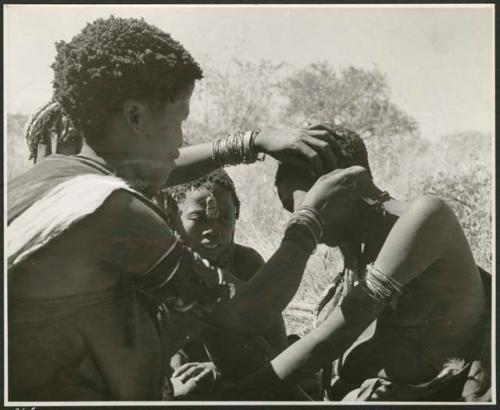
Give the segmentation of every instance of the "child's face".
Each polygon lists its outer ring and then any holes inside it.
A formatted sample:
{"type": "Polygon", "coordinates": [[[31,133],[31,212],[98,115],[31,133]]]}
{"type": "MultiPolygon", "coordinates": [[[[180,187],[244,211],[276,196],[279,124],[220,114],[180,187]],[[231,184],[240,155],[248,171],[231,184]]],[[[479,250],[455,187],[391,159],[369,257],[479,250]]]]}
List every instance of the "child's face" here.
{"type": "Polygon", "coordinates": [[[206,189],[191,191],[186,194],[186,199],[179,206],[178,230],[189,246],[203,257],[215,263],[227,249],[228,250],[231,244],[234,232],[236,220],[235,215],[235,206],[233,198],[230,192],[224,188],[216,186],[213,193],[206,189]]]}

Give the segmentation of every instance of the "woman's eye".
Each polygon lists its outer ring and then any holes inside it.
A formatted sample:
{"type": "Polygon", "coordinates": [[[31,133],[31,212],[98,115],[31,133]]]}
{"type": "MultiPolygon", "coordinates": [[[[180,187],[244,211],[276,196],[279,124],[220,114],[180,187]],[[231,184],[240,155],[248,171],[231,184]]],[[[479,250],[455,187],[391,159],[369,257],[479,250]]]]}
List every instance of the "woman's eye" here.
{"type": "Polygon", "coordinates": [[[190,215],[189,218],[190,220],[195,221],[199,221],[203,220],[203,215],[197,214],[193,214],[195,215],[190,215]]]}

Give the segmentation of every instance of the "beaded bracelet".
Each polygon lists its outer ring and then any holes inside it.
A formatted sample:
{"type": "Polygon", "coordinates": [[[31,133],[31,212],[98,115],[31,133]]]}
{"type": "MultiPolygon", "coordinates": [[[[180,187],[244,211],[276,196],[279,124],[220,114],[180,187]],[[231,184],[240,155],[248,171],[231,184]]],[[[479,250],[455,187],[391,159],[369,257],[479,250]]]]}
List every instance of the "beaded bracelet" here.
{"type": "Polygon", "coordinates": [[[212,148],[212,158],[219,163],[220,166],[229,166],[243,163],[248,164],[264,160],[265,156],[264,154],[261,155],[255,151],[255,138],[260,132],[260,130],[252,130],[254,131],[241,132],[237,132],[231,135],[217,138],[213,143],[212,148]]]}

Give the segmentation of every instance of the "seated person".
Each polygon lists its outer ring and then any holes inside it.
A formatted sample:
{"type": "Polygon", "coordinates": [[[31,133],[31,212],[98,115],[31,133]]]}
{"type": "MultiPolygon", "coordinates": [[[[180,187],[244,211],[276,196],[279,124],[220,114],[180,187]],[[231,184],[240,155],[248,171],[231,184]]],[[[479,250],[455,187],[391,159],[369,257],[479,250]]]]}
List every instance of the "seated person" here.
{"type": "MultiPolygon", "coordinates": [[[[376,186],[372,179],[365,146],[361,138],[351,131],[328,124],[329,131],[335,136],[342,152],[339,163],[338,177],[332,184],[337,185],[337,196],[325,201],[319,209],[330,214],[330,223],[323,229],[322,242],[328,246],[340,248],[344,259],[344,271],[325,295],[319,307],[318,326],[283,352],[266,367],[248,378],[226,395],[255,400],[265,399],[267,392],[298,381],[324,367],[324,392],[326,400],[367,401],[452,401],[467,400],[464,385],[479,357],[489,319],[488,295],[464,233],[455,215],[443,200],[425,195],[407,202],[396,200],[376,186]]],[[[290,166],[281,165],[277,172],[276,183],[280,199],[287,210],[292,211],[308,205],[303,195],[316,182],[314,178],[290,166]]],[[[487,383],[471,394],[478,398],[488,389],[487,383]]],[[[487,381],[487,372],[478,372],[476,367],[474,377],[487,381]]]]}
{"type": "MultiPolygon", "coordinates": [[[[174,237],[163,212],[148,199],[162,188],[194,179],[222,166],[253,163],[266,154],[282,160],[292,157],[309,169],[321,173],[333,168],[332,140],[328,132],[299,129],[237,131],[208,143],[180,149],[183,142],[182,123],[189,116],[190,98],[203,71],[189,53],[167,33],[141,20],[110,17],[90,23],[68,42],[58,42],[54,68],[53,110],[44,111],[43,119],[51,123],[54,114],[68,115],[81,142],[80,155],[62,155],[62,146],[21,175],[9,181],[6,238],[8,294],[8,401],[146,401],[170,397],[163,358],[176,353],[185,343],[185,337],[199,330],[198,320],[246,335],[261,335],[295,295],[307,261],[317,243],[317,235],[304,239],[298,224],[288,226],[276,251],[247,283],[204,260],[174,237]]],[[[308,199],[313,206],[330,192],[330,180],[321,179],[308,199]]],[[[31,151],[38,159],[38,146],[46,137],[42,119],[39,132],[28,132],[31,151]]]]}
{"type": "MultiPolygon", "coordinates": [[[[235,225],[239,215],[240,203],[232,180],[224,170],[220,169],[196,180],[160,191],[153,200],[166,211],[169,223],[192,249],[215,265],[234,273],[241,280],[248,281],[265,262],[256,250],[234,242],[235,225]]],[[[216,377],[218,373],[211,360],[215,360],[222,371],[225,379],[236,380],[259,368],[262,364],[274,357],[274,352],[279,353],[287,347],[286,332],[282,315],[278,313],[273,323],[263,335],[249,340],[212,328],[206,327],[199,338],[191,339],[178,354],[173,357],[170,364],[176,371],[173,375],[186,382],[190,375],[210,374],[216,377]]],[[[178,389],[182,388],[174,377],[173,383],[178,389]]]]}

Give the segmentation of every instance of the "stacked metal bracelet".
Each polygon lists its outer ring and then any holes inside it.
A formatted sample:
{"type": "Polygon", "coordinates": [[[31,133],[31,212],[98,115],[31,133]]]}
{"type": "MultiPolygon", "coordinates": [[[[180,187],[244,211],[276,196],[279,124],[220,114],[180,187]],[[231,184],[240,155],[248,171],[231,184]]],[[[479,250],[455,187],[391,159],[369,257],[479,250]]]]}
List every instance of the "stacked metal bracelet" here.
{"type": "Polygon", "coordinates": [[[227,166],[241,164],[241,163],[248,164],[263,160],[264,158],[264,154],[260,155],[256,152],[254,142],[256,137],[260,132],[260,130],[252,130],[254,131],[239,132],[223,137],[217,138],[213,143],[212,154],[212,158],[220,164],[220,166],[227,166]]]}
{"type": "Polygon", "coordinates": [[[361,279],[359,284],[364,291],[374,300],[384,305],[388,305],[392,301],[394,297],[401,294],[404,286],[396,280],[388,276],[381,270],[373,264],[368,265],[365,273],[361,279]]]}
{"type": "Polygon", "coordinates": [[[305,206],[294,212],[287,225],[285,232],[285,239],[286,239],[301,243],[308,242],[311,246],[311,251],[314,252],[323,235],[323,229],[324,225],[321,217],[315,208],[305,206]]]}

